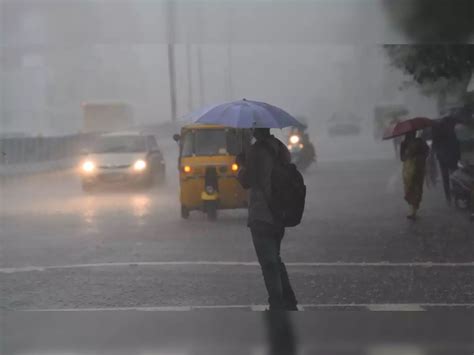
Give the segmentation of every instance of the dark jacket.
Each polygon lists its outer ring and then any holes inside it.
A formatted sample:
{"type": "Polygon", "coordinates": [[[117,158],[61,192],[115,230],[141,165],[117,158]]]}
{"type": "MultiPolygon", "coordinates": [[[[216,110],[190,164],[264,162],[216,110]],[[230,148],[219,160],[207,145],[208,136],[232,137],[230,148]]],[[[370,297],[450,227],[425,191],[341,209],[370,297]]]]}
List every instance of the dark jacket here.
{"type": "Polygon", "coordinates": [[[441,164],[446,166],[451,169],[456,169],[461,153],[460,148],[460,144],[458,140],[454,129],[455,125],[455,121],[448,118],[444,118],[441,122],[433,128],[433,143],[432,147],[438,159],[441,164]]]}
{"type": "Polygon", "coordinates": [[[258,141],[251,146],[247,155],[244,167],[240,170],[238,178],[244,188],[250,189],[248,223],[249,227],[255,221],[263,222],[275,225],[281,224],[274,219],[269,207],[268,202],[271,198],[271,176],[274,164],[277,158],[285,163],[289,163],[291,159],[290,153],[285,145],[279,140],[272,135],[264,140],[258,141]]]}

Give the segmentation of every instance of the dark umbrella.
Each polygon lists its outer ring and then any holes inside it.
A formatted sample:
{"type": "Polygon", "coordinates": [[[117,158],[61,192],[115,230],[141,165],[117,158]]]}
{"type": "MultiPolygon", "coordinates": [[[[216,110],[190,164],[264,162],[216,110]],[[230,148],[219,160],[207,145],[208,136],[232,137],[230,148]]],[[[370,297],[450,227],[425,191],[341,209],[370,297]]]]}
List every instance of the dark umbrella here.
{"type": "Polygon", "coordinates": [[[431,127],[435,123],[431,119],[423,117],[418,117],[399,122],[388,128],[384,135],[383,139],[385,140],[394,138],[405,135],[411,132],[420,130],[431,127]]]}

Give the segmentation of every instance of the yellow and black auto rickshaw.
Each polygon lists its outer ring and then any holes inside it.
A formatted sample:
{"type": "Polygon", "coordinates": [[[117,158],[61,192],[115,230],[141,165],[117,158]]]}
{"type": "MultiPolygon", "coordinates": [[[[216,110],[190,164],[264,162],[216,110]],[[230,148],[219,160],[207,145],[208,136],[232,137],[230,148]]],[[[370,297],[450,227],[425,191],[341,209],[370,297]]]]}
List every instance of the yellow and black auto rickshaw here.
{"type": "Polygon", "coordinates": [[[237,179],[237,175],[239,168],[235,161],[238,154],[247,148],[250,144],[251,135],[249,130],[230,128],[214,125],[187,125],[181,129],[181,134],[173,137],[179,144],[179,159],[178,163],[180,183],[181,216],[185,219],[189,218],[190,211],[200,210],[206,213],[209,220],[216,220],[218,209],[235,209],[248,207],[248,194],[241,186],[237,179]]]}

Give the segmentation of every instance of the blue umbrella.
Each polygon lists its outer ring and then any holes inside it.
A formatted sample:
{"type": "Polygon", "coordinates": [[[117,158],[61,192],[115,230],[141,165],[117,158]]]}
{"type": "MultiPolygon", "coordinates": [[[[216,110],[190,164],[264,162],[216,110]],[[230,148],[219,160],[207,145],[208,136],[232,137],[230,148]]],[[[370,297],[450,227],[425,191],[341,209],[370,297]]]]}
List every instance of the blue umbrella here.
{"type": "Polygon", "coordinates": [[[237,128],[283,128],[291,126],[303,126],[295,118],[283,110],[275,106],[270,105],[266,103],[243,99],[201,109],[192,113],[187,117],[194,122],[201,124],[214,124],[237,128]]]}

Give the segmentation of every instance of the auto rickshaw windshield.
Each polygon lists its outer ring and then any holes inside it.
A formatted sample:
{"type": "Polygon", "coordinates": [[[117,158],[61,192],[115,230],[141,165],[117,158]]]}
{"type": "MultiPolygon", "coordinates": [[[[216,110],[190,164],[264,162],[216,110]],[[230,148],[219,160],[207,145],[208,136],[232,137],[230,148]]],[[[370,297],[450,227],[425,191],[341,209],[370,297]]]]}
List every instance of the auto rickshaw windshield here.
{"type": "Polygon", "coordinates": [[[239,149],[241,145],[237,131],[233,129],[201,129],[190,131],[184,134],[182,140],[182,156],[204,156],[227,155],[235,155],[239,153],[239,149]]]}
{"type": "Polygon", "coordinates": [[[106,153],[131,153],[144,152],[147,148],[146,141],[145,137],[139,136],[111,136],[107,137],[102,137],[98,139],[95,143],[92,148],[92,152],[97,154],[106,153]]]}

